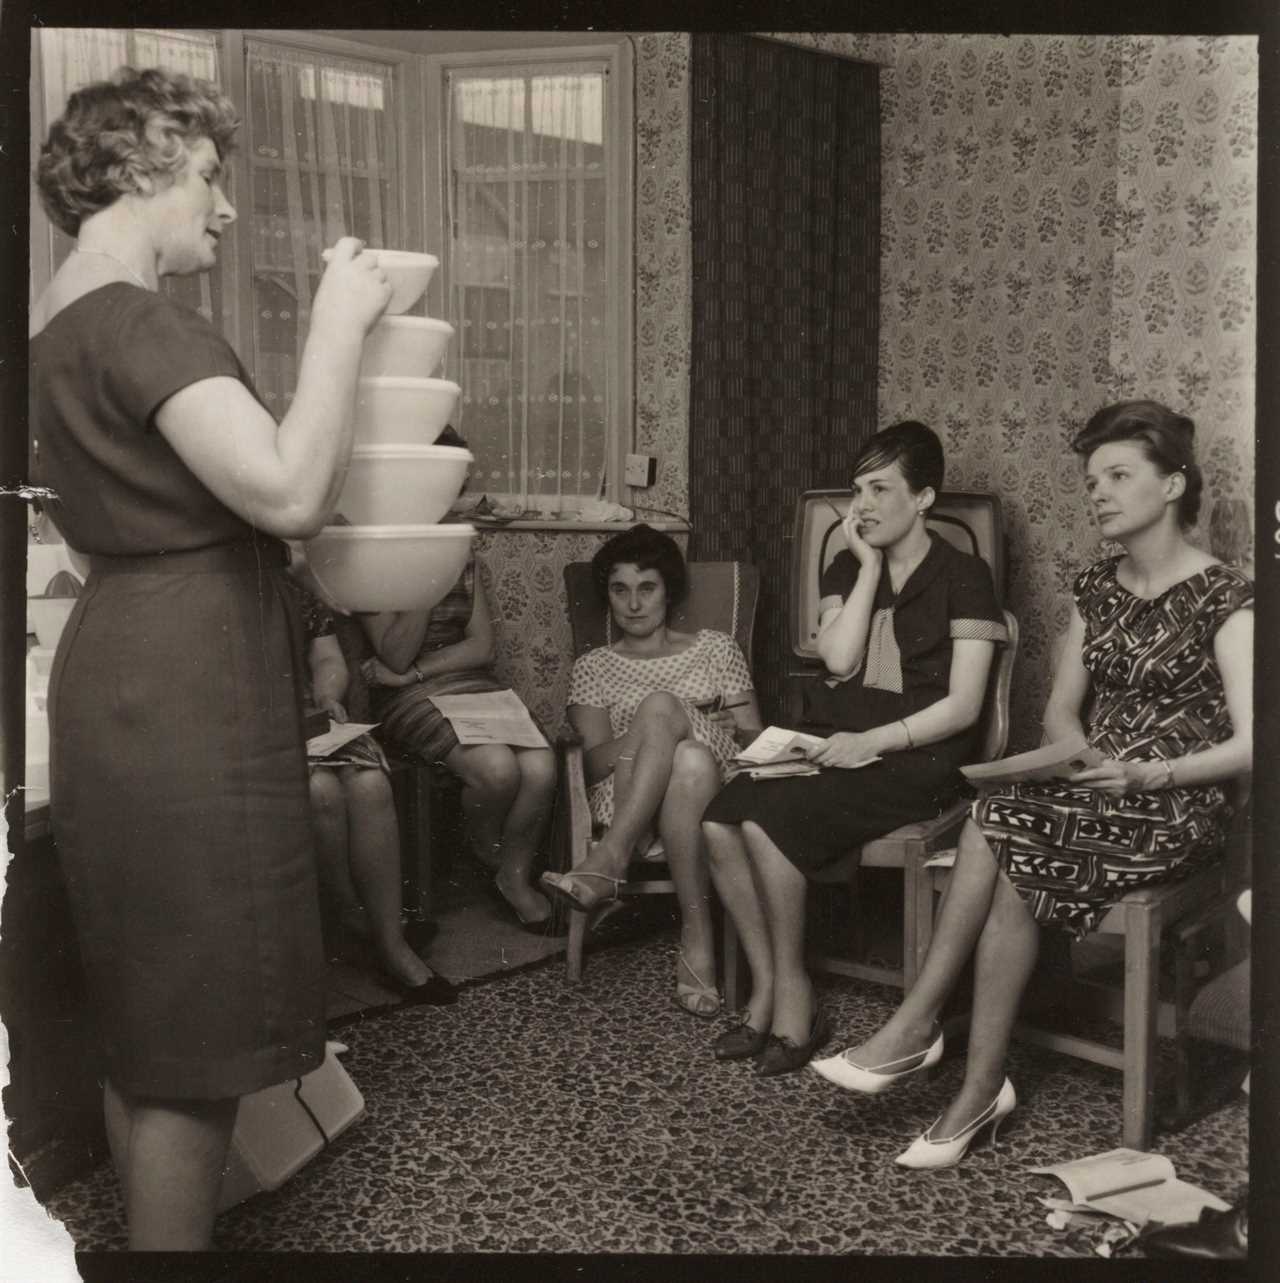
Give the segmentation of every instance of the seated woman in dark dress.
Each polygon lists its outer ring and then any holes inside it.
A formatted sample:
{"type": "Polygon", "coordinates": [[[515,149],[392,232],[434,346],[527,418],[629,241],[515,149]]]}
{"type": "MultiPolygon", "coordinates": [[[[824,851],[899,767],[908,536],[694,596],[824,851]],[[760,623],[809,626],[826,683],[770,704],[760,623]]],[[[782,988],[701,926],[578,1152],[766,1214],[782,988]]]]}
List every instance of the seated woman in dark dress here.
{"type": "Polygon", "coordinates": [[[814,1065],[824,1076],[851,1090],[875,1094],[940,1058],[943,1042],[936,1025],[943,1005],[969,957],[974,958],[974,996],[964,1082],[945,1112],[895,1161],[910,1168],[954,1166],[988,1123],[994,1132],[1017,1102],[1003,1067],[1015,1014],[1036,959],[1040,924],[1086,935],[1119,897],[1135,887],[1184,875],[1218,858],[1230,813],[1222,783],[1249,770],[1251,760],[1252,584],[1244,574],[1221,563],[1186,539],[1200,508],[1201,476],[1193,454],[1193,422],[1152,401],[1110,405],[1093,416],[1072,447],[1085,458],[1086,486],[1102,535],[1126,550],[1088,567],[1074,582],[1074,608],[1043,724],[1048,741],[1083,733],[1108,759],[1065,780],[1020,783],[981,796],[962,832],[957,859],[927,958],[916,984],[886,1025],[866,1043],[814,1065]]]}
{"type": "Polygon", "coordinates": [[[935,815],[964,785],[957,767],[970,758],[994,648],[1007,637],[987,564],[929,533],[924,522],[943,480],[943,451],[936,435],[922,423],[902,422],[876,433],[855,460],[852,503],[842,529],[848,545],[822,574],[818,650],[831,675],[811,704],[808,721],[835,729],[810,756],[819,774],[771,780],[737,776],[712,802],[703,816],[713,880],[742,941],[752,972],[752,991],[743,1023],[719,1037],[714,1047],[718,1059],[756,1058],[756,1074],[769,1075],[801,1069],[828,1034],[803,962],[807,878],[859,845],[905,824],[935,815]]]}

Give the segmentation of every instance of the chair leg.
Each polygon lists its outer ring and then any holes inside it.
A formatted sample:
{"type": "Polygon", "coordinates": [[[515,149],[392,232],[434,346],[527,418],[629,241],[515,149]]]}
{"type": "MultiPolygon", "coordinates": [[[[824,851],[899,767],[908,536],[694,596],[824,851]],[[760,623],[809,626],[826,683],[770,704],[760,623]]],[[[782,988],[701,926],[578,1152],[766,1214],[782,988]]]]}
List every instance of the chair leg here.
{"type": "Polygon", "coordinates": [[[411,907],[417,916],[424,918],[429,917],[433,898],[432,889],[431,792],[430,771],[419,767],[413,769],[410,793],[410,820],[413,846],[414,876],[414,902],[411,907]]]}
{"type": "Polygon", "coordinates": [[[910,851],[904,860],[902,965],[904,993],[910,992],[914,985],[923,961],[921,938],[923,934],[925,950],[931,933],[932,911],[932,895],[928,871],[921,868],[921,859],[910,851]]]}
{"type": "Polygon", "coordinates": [[[747,1001],[744,960],[735,925],[727,911],[724,915],[723,948],[723,988],[725,1008],[730,1011],[736,1011],[745,1005],[747,1001]]]}
{"type": "Polygon", "coordinates": [[[570,911],[569,930],[566,954],[566,978],[568,982],[576,984],[581,982],[583,969],[584,947],[588,915],[584,912],[575,909],[570,911]]]}
{"type": "Polygon", "coordinates": [[[1188,948],[1180,945],[1177,949],[1175,963],[1175,1117],[1180,1120],[1189,1118],[1192,1110],[1191,1085],[1191,1053],[1188,1026],[1194,979],[1194,964],[1188,948]]]}
{"type": "Polygon", "coordinates": [[[860,866],[856,862],[849,871],[847,883],[850,921],[849,928],[850,956],[860,962],[866,959],[866,926],[864,908],[860,894],[861,888],[860,866]]]}
{"type": "Polygon", "coordinates": [[[1161,928],[1159,916],[1131,910],[1125,934],[1123,1145],[1143,1151],[1150,1146],[1153,1128],[1155,1060],[1158,1011],[1158,968],[1161,928]]]}

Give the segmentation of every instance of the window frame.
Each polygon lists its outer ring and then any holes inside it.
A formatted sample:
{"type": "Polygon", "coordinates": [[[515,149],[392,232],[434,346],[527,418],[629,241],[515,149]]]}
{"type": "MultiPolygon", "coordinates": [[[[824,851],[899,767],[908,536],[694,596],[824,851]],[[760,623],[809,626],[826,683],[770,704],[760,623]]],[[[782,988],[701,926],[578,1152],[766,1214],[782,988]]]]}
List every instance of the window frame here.
{"type": "MultiPolygon", "coordinates": [[[[246,28],[221,31],[225,82],[229,96],[244,113],[247,109],[246,45],[252,40],[284,46],[302,53],[331,54],[392,66],[396,102],[394,111],[398,153],[401,163],[398,199],[400,223],[408,243],[395,248],[419,251],[424,250],[423,161],[421,150],[408,146],[414,125],[425,132],[425,120],[414,115],[422,110],[420,54],[316,32],[246,28]]],[[[254,378],[258,375],[253,363],[251,309],[254,297],[252,249],[248,239],[252,236],[251,180],[250,159],[243,144],[234,151],[232,161],[236,196],[244,192],[246,215],[233,231],[231,252],[226,266],[234,302],[226,335],[254,378]]]]}
{"type": "Polygon", "coordinates": [[[604,63],[606,68],[605,112],[607,137],[615,146],[615,160],[606,183],[606,224],[616,231],[607,252],[609,278],[623,284],[605,303],[615,340],[606,353],[609,393],[606,404],[605,499],[613,503],[626,502],[630,492],[623,482],[624,463],[635,439],[634,356],[634,109],[632,48],[627,37],[614,42],[585,45],[559,45],[528,48],[495,47],[487,49],[422,54],[423,74],[421,117],[425,144],[424,209],[429,251],[442,260],[428,294],[428,314],[450,320],[446,313],[455,271],[453,248],[448,239],[446,152],[445,136],[447,73],[456,70],[562,67],[567,63],[604,63]]]}
{"type": "MultiPolygon", "coordinates": [[[[625,459],[635,442],[635,179],[634,50],[628,36],[586,44],[515,45],[509,33],[493,32],[493,43],[482,47],[434,52],[298,29],[196,28],[216,38],[222,87],[242,111],[246,100],[246,40],[257,39],[311,53],[344,55],[393,67],[397,140],[402,166],[399,199],[404,248],[437,254],[442,264],[426,292],[426,315],[446,318],[453,263],[445,237],[444,174],[444,95],[446,70],[591,62],[606,64],[606,118],[616,157],[608,183],[609,226],[617,230],[609,254],[609,272],[621,286],[606,303],[615,339],[608,352],[609,394],[606,407],[605,500],[628,504],[632,493],[623,481],[625,459]]],[[[253,297],[249,158],[242,144],[231,154],[231,200],[249,211],[223,242],[219,270],[223,283],[223,333],[256,378],[251,342],[253,297]]],[[[30,299],[36,299],[52,279],[53,230],[32,183],[29,188],[31,217],[30,299]]],[[[33,29],[29,99],[33,136],[43,137],[49,125],[44,113],[42,69],[33,29]]],[[[520,527],[548,525],[547,519],[528,519],[520,527]]],[[[588,528],[590,523],[574,522],[574,529],[588,528]]]]}

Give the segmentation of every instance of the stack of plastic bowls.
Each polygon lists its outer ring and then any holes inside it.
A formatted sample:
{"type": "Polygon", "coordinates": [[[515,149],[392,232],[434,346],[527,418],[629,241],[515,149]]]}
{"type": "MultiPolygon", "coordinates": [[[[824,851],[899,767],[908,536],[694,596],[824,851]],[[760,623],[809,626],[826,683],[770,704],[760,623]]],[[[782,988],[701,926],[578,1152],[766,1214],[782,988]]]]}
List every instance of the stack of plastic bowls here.
{"type": "Polygon", "coordinates": [[[465,565],[475,528],[465,523],[438,523],[461,491],[472,456],[467,449],[433,444],[453,415],[461,389],[455,382],[432,377],[455,331],[446,321],[402,314],[420,298],[439,262],[434,256],[403,251],[377,250],[379,265],[391,280],[393,293],[386,313],[366,338],[358,384],[352,458],[335,508],[343,523],[328,525],[307,544],[307,560],[319,584],[334,603],[352,612],[423,610],[435,605],[456,582],[465,565]]]}

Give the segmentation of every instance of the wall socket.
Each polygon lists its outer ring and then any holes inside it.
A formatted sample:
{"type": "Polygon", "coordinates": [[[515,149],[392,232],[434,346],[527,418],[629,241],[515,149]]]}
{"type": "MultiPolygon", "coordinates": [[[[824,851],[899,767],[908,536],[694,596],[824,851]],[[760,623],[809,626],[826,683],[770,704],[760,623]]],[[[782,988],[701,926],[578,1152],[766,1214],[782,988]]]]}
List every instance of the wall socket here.
{"type": "Polygon", "coordinates": [[[656,480],[657,461],[656,457],[647,455],[630,453],[625,456],[624,480],[627,485],[638,488],[645,488],[653,485],[656,480]]]}

